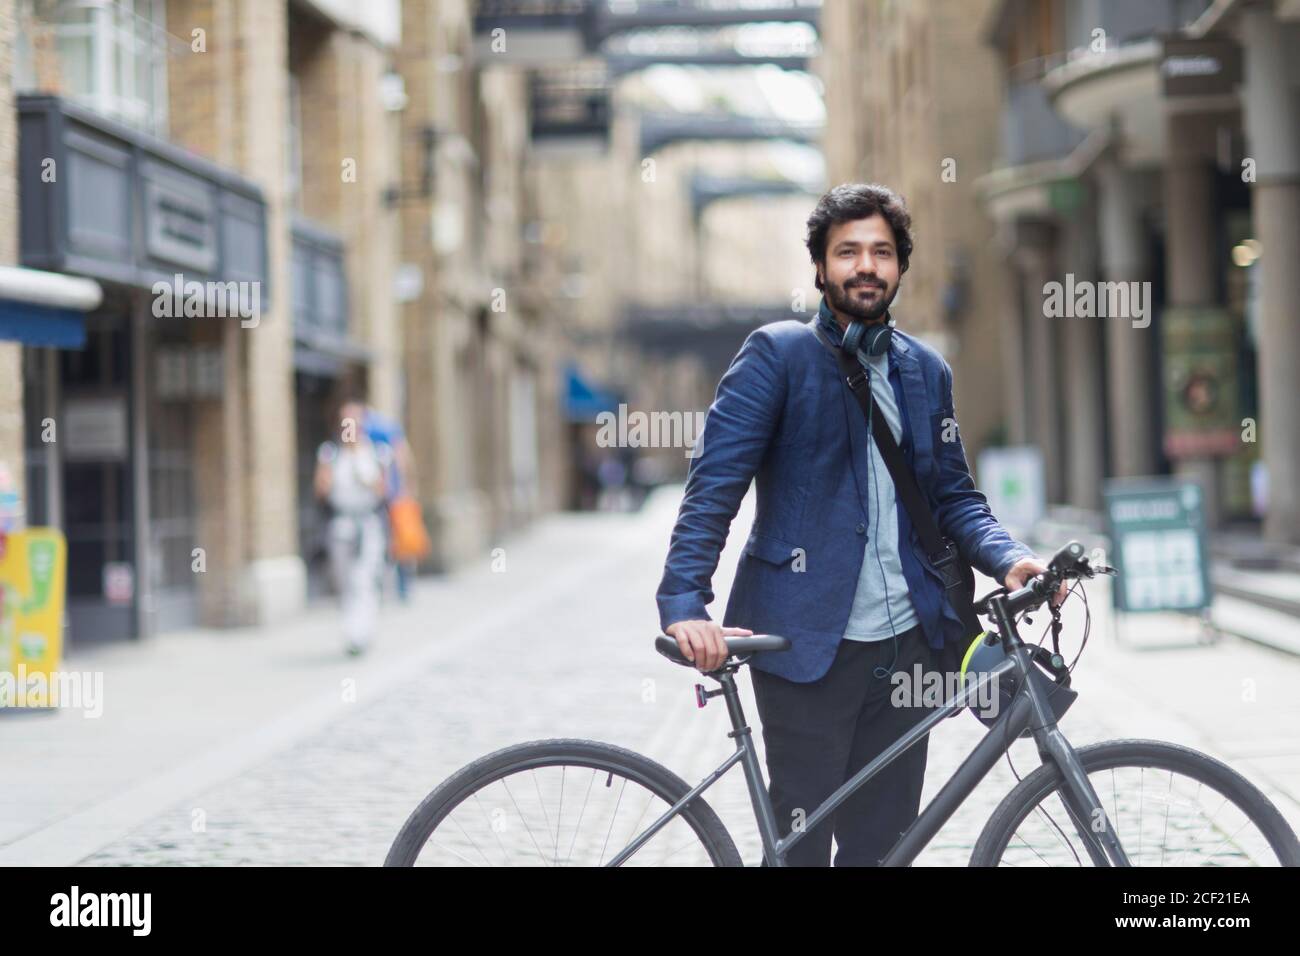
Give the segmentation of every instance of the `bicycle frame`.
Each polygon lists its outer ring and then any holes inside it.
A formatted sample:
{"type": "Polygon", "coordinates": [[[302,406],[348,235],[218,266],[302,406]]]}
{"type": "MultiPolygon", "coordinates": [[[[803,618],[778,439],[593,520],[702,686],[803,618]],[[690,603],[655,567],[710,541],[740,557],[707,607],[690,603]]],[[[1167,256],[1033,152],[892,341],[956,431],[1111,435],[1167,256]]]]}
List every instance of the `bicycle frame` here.
{"type": "Polygon", "coordinates": [[[1019,692],[951,777],[882,860],[882,866],[909,866],[1025,729],[1030,729],[1042,762],[1053,761],[1064,776],[1061,794],[1068,813],[1094,865],[1131,865],[1075,752],[1057,726],[1053,711],[1029,676],[1032,663],[1001,598],[993,598],[988,604],[1009,659],[967,686],[918,723],[855,774],[806,817],[803,827],[779,838],[776,819],[759,764],[756,746],[744,716],[733,675],[742,662],[727,665],[714,675],[723,688],[710,693],[724,696],[737,749],[609,862],[610,867],[621,865],[661,828],[738,763],[742,764],[760,835],[767,866],[786,866],[787,852],[873,776],[926,736],[941,721],[976,700],[984,687],[1014,672],[1019,692]]]}

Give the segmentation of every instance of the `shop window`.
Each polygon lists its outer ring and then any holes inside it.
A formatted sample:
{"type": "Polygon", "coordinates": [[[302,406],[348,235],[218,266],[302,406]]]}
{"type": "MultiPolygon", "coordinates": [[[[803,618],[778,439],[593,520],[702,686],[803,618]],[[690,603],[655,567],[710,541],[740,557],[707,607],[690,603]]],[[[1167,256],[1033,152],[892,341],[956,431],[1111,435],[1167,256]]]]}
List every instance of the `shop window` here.
{"type": "Polygon", "coordinates": [[[167,130],[167,58],[169,44],[182,43],[165,32],[164,0],[86,0],[82,2],[62,1],[41,15],[52,22],[58,52],[62,90],[69,97],[106,116],[164,138],[167,130]]]}

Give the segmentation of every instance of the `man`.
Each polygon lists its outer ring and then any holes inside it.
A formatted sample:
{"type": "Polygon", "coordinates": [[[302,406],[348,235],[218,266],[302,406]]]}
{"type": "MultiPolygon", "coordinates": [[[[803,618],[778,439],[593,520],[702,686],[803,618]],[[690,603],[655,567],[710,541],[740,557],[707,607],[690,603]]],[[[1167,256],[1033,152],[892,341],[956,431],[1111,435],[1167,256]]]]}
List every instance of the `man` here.
{"type": "MultiPolygon", "coordinates": [[[[881,185],[838,185],[821,198],[808,221],[806,241],[824,299],[811,322],[783,321],[760,327],[748,337],[720,383],[702,435],[702,451],[693,459],[657,598],[663,628],[703,673],[717,668],[727,659],[725,636],[772,632],[791,639],[790,651],[755,654],[750,667],[764,738],[771,796],[779,827],[787,834],[851,776],[926,715],[922,707],[892,707],[890,674],[935,666],[945,644],[967,638],[894,490],[893,481],[834,357],[852,320],[876,329],[885,323],[912,253],[911,220],[902,199],[881,185]],[[731,521],[754,478],[757,482],[757,515],[739,565],[722,626],[711,620],[704,607],[714,599],[710,582],[731,521]]],[[[951,369],[932,347],[892,329],[882,354],[856,353],[868,373],[871,393],[932,507],[937,524],[972,565],[1012,589],[1047,567],[997,523],[971,477],[954,421],[951,369]]],[[[876,865],[918,815],[928,738],[924,738],[864,785],[788,853],[790,865],[829,865],[832,834],[838,847],[835,865],[876,865]]]]}
{"type": "Polygon", "coordinates": [[[354,656],[363,653],[375,637],[379,605],[379,580],[384,558],[385,532],[380,510],[385,500],[386,474],[391,463],[388,449],[372,441],[363,426],[364,406],[357,400],[346,400],[339,408],[336,438],[322,443],[317,450],[317,465],[313,483],[316,496],[328,503],[331,515],[328,526],[330,564],[341,603],[347,653],[354,656]]]}

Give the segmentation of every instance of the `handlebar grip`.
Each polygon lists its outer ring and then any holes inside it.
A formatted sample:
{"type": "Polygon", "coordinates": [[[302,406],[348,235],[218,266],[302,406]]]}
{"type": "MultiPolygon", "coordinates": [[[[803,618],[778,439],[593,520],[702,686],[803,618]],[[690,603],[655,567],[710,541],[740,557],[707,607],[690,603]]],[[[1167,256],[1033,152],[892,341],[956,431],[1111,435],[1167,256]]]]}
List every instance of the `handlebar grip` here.
{"type": "Polygon", "coordinates": [[[1004,596],[1004,601],[1008,612],[1013,615],[1022,611],[1035,609],[1049,599],[1056,589],[1056,583],[1051,581],[1049,574],[1039,574],[1032,577],[1025,586],[1004,596]]]}
{"type": "Polygon", "coordinates": [[[1053,571],[1062,572],[1076,567],[1085,555],[1085,550],[1082,544],[1076,540],[1068,542],[1052,558],[1048,565],[1053,571]]]}

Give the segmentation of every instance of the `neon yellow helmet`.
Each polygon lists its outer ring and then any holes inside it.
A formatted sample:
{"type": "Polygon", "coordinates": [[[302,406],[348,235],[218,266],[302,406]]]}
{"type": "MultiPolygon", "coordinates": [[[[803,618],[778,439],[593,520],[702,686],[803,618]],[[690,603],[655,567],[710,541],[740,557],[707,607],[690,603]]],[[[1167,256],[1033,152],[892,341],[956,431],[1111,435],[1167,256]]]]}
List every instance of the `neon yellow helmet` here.
{"type": "MultiPolygon", "coordinates": [[[[1076,691],[1070,689],[1070,675],[1062,660],[1045,647],[1037,645],[1024,645],[1032,651],[1031,679],[1047,700],[1056,720],[1060,719],[1078,696],[1076,691]]],[[[963,688],[968,680],[978,680],[981,675],[991,672],[1008,659],[999,636],[985,631],[972,640],[963,657],[960,670],[963,688]]],[[[997,678],[987,688],[996,691],[996,697],[987,691],[981,693],[968,707],[985,726],[992,727],[1012,701],[1017,690],[1017,675],[1012,671],[997,678]]],[[[1032,735],[1027,727],[1019,736],[1023,738],[1032,735]]]]}

